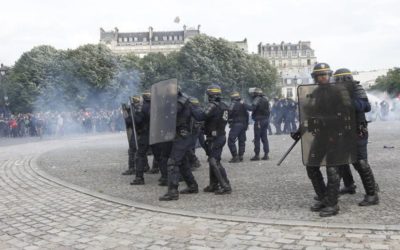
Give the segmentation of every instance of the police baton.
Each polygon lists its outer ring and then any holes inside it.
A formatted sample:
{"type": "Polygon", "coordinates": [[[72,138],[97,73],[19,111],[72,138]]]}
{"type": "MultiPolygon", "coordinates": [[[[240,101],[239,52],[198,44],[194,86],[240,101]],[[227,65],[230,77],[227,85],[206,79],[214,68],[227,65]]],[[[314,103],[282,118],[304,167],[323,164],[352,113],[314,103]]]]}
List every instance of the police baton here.
{"type": "Polygon", "coordinates": [[[292,150],[298,142],[300,140],[300,136],[298,139],[294,141],[294,142],[282,157],[277,164],[277,166],[280,166],[281,164],[288,155],[292,150]]]}

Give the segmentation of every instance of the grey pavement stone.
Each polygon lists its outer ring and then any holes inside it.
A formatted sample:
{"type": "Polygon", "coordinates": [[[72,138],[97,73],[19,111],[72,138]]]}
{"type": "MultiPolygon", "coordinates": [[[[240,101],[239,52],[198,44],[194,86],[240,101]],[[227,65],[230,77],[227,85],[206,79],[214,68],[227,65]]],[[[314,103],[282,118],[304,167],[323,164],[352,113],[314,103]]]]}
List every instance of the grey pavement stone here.
{"type": "MultiPolygon", "coordinates": [[[[71,140],[67,138],[63,141],[45,141],[15,146],[0,147],[0,249],[14,248],[19,249],[98,249],[106,248],[125,249],[149,248],[154,249],[183,249],[196,248],[241,249],[256,248],[269,249],[298,249],[310,247],[331,249],[335,248],[372,249],[399,249],[399,231],[381,230],[359,230],[340,228],[325,228],[309,226],[295,226],[273,225],[262,223],[252,223],[188,217],[149,211],[119,204],[80,193],[49,181],[40,176],[31,168],[30,163],[33,158],[49,150],[56,150],[66,146],[80,148],[89,147],[88,151],[82,151],[81,158],[90,153],[94,144],[101,151],[104,145],[114,145],[117,150],[122,138],[111,134],[71,140]]],[[[233,200],[241,200],[234,194],[217,199],[213,196],[195,197],[201,199],[206,198],[217,209],[224,206],[233,200]]],[[[376,207],[386,213],[385,208],[396,205],[397,201],[382,199],[386,205],[376,207]]],[[[304,202],[304,220],[312,216],[312,220],[321,220],[313,214],[308,214],[308,204],[304,202]]],[[[279,191],[271,189],[271,197],[279,203],[279,191]]],[[[74,151],[65,151],[67,160],[74,161],[74,151]]],[[[125,167],[121,165],[119,169],[113,167],[108,174],[117,173],[125,167]]],[[[189,197],[187,201],[173,205],[186,207],[191,200],[189,197]]],[[[290,209],[279,215],[293,216],[290,209]]],[[[232,181],[240,183],[232,170],[232,181]]],[[[366,208],[366,213],[376,213],[372,208],[366,208]]],[[[248,169],[257,168],[257,164],[249,164],[248,169]]],[[[66,170],[75,171],[72,163],[66,170]]],[[[268,204],[255,205],[268,209],[268,204]]],[[[346,215],[340,214],[337,218],[346,219],[346,215]]],[[[272,214],[259,214],[259,216],[269,216],[272,214]]],[[[150,192],[160,191],[157,187],[150,192]]],[[[353,214],[350,208],[346,213],[353,214]]],[[[228,170],[235,167],[227,165],[228,170]]],[[[358,206],[356,211],[362,212],[358,206]]],[[[110,157],[109,151],[105,158],[110,157]]],[[[386,219],[392,215],[388,213],[386,219]]],[[[224,212],[232,212],[228,209],[224,212]]]]}

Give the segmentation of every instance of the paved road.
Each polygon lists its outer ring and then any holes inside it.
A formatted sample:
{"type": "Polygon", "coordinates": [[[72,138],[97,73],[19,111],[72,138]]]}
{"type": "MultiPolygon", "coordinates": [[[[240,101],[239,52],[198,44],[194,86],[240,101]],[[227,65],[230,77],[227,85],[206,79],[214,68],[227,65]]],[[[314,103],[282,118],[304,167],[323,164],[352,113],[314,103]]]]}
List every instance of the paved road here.
{"type": "MultiPolygon", "coordinates": [[[[281,167],[276,167],[276,162],[292,142],[290,136],[270,136],[271,161],[250,162],[249,158],[253,155],[251,143],[247,143],[247,149],[244,162],[239,164],[229,164],[230,154],[225,145],[223,156],[223,164],[226,168],[233,187],[233,194],[225,196],[218,196],[201,192],[195,195],[181,195],[180,200],[175,202],[159,202],[157,198],[166,192],[166,188],[157,186],[159,175],[145,175],[146,186],[130,186],[129,182],[134,178],[120,175],[127,167],[127,151],[126,138],[124,134],[111,136],[106,139],[94,137],[91,143],[85,142],[66,145],[61,149],[50,151],[39,158],[39,163],[45,171],[66,181],[93,190],[126,199],[165,208],[232,216],[240,216],[264,219],[308,221],[330,223],[392,225],[400,225],[400,204],[398,176],[400,176],[400,169],[397,165],[400,144],[400,140],[395,135],[400,135],[400,122],[388,123],[371,123],[370,161],[381,188],[381,205],[361,208],[356,204],[363,199],[364,190],[357,173],[353,171],[358,187],[358,193],[354,195],[347,195],[340,198],[340,204],[341,210],[338,216],[327,218],[320,218],[317,214],[308,210],[313,201],[313,190],[301,161],[299,144],[281,167]],[[384,145],[394,146],[394,149],[384,149],[384,145]]],[[[208,184],[208,170],[205,156],[203,150],[198,150],[200,159],[203,167],[193,173],[202,189],[208,184]]],[[[248,142],[252,139],[251,131],[248,131],[248,142]]]]}
{"type": "Polygon", "coordinates": [[[68,139],[60,141],[48,141],[4,147],[0,148],[0,249],[168,249],[272,249],[276,248],[287,249],[400,249],[400,231],[394,230],[347,229],[303,226],[290,226],[270,225],[262,223],[253,223],[175,215],[142,209],[109,201],[81,193],[48,180],[39,175],[32,160],[49,150],[58,150],[68,145],[78,147],[84,144],[90,144],[112,139],[116,135],[103,135],[98,137],[68,139]]]}

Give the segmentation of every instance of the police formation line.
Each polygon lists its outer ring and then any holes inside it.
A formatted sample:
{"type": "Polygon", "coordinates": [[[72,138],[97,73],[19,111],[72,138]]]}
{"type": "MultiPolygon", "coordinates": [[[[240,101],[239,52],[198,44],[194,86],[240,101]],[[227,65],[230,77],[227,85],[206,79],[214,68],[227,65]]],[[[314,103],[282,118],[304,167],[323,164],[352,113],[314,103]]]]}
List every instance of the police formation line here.
{"type": "Polygon", "coordinates": [[[299,105],[299,126],[297,130],[295,120],[297,104],[293,101],[286,113],[290,113],[282,131],[281,128],[282,117],[276,112],[278,101],[271,108],[267,98],[259,88],[250,88],[251,103],[244,102],[237,91],[232,92],[230,106],[222,101],[221,88],[216,84],[209,86],[206,91],[208,102],[203,109],[197,99],[186,95],[177,84],[176,79],[167,80],[153,85],[152,90],[144,91],[141,96],[132,96],[130,105],[121,105],[126,123],[129,146],[129,168],[123,175],[136,175],[130,185],[145,185],[144,172],[160,173],[159,185],[168,187],[166,194],[160,197],[160,201],[179,200],[179,194],[194,194],[200,191],[192,170],[200,166],[195,151],[197,140],[208,156],[209,172],[209,184],[202,191],[223,195],[230,194],[232,189],[227,173],[221,162],[221,154],[226,141],[232,156],[230,163],[242,162],[245,151],[246,132],[249,121],[249,111],[254,122],[254,155],[252,161],[269,160],[268,130],[271,117],[278,133],[289,133],[296,142],[302,139],[303,163],[316,194],[311,210],[317,212],[323,217],[335,215],[339,212],[338,199],[339,194],[354,194],[356,189],[349,164],[354,166],[361,178],[366,194],[359,206],[375,205],[379,203],[378,188],[368,160],[367,149],[368,137],[367,122],[364,114],[371,109],[366,93],[360,84],[353,80],[351,72],[346,69],[338,69],[333,76],[328,64],[320,63],[315,65],[312,74],[315,84],[302,86],[298,91],[299,105]],[[147,155],[150,149],[154,156],[151,170],[147,161],[147,155]],[[326,165],[327,181],[325,184],[320,168],[326,165]],[[182,179],[186,184],[186,188],[178,190],[179,183],[182,179]],[[228,123],[230,129],[227,141],[225,127],[228,123]],[[344,188],[340,189],[341,177],[344,182],[344,188]],[[260,156],[262,143],[263,157],[260,156]]]}

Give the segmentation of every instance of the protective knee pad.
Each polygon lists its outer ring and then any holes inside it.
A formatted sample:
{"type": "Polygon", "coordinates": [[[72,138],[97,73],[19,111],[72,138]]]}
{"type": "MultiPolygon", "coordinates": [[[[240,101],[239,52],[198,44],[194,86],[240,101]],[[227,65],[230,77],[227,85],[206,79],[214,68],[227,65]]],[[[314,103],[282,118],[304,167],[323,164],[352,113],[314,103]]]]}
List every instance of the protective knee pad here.
{"type": "Polygon", "coordinates": [[[311,179],[322,178],[322,174],[320,170],[321,169],[317,167],[307,166],[306,165],[307,174],[310,180],[311,179]]]}
{"type": "Polygon", "coordinates": [[[376,189],[376,185],[374,176],[371,168],[367,160],[363,159],[353,164],[355,168],[358,172],[362,181],[365,191],[367,195],[375,195],[376,189]]]}

